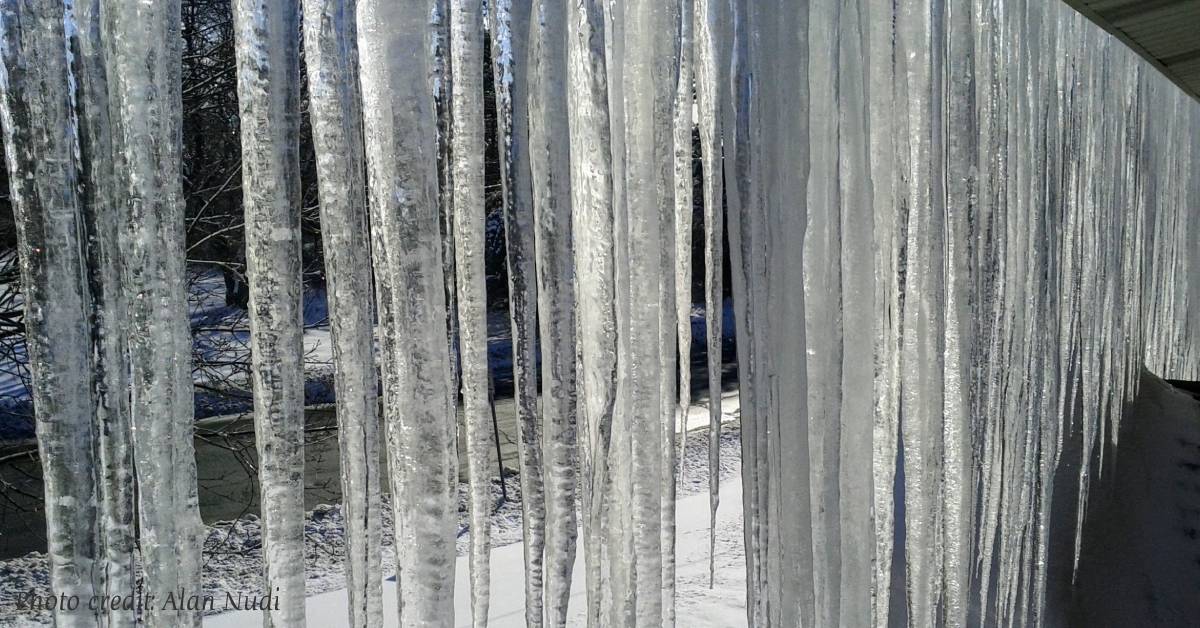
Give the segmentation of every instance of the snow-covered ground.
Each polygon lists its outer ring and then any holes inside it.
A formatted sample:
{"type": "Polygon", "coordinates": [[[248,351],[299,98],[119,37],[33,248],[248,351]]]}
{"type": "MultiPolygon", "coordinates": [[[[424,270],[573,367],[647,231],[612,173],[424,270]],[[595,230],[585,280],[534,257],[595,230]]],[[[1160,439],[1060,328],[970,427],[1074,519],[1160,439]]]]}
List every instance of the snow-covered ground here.
{"type": "MultiPolygon", "coordinates": [[[[740,444],[736,419],[740,413],[737,394],[725,394],[721,443],[722,500],[718,527],[718,586],[711,592],[707,589],[708,552],[707,407],[692,406],[687,426],[690,430],[681,464],[678,541],[679,610],[682,617],[706,617],[715,623],[680,622],[680,626],[735,626],[744,623],[743,605],[744,568],[741,541],[740,444]]],[[[214,599],[214,613],[226,610],[226,594],[256,596],[262,594],[261,523],[257,517],[248,515],[235,521],[218,522],[210,525],[204,549],[204,594],[214,599]]],[[[308,625],[337,626],[344,623],[344,533],[340,506],[318,506],[308,513],[305,532],[306,587],[313,608],[308,625]],[[321,613],[329,613],[333,619],[327,624],[321,613]]],[[[492,612],[497,626],[513,625],[504,621],[514,606],[522,603],[521,561],[520,481],[515,475],[505,477],[508,501],[502,499],[498,479],[493,478],[493,501],[498,505],[491,518],[491,542],[494,544],[492,612]]],[[[20,596],[32,590],[42,595],[48,592],[46,557],[42,552],[0,562],[0,627],[50,625],[49,612],[31,612],[17,608],[20,596]]],[[[458,552],[460,554],[458,580],[462,585],[455,590],[461,601],[466,595],[465,555],[470,532],[467,526],[466,486],[460,483],[458,552]]],[[[213,615],[205,624],[214,626],[258,626],[261,616],[258,613],[213,615]]],[[[384,508],[384,573],[393,574],[391,508],[384,508]]],[[[385,585],[389,587],[385,597],[394,612],[395,588],[394,581],[385,585]]],[[[469,618],[468,604],[456,613],[460,622],[469,618]]],[[[514,621],[519,620],[520,607],[516,606],[514,621]]],[[[577,569],[582,567],[582,554],[577,561],[577,569]]]]}
{"type": "MultiPolygon", "coordinates": [[[[707,492],[692,494],[679,500],[677,514],[677,625],[698,628],[729,628],[745,624],[745,572],[743,547],[740,475],[729,475],[722,479],[722,498],[718,516],[713,587],[709,588],[709,503],[707,492]]],[[[489,611],[489,626],[496,628],[520,628],[525,626],[522,543],[518,542],[493,549],[491,557],[491,603],[489,611]]],[[[309,626],[335,627],[347,625],[347,598],[344,589],[309,596],[306,606],[306,619],[309,626]]],[[[460,555],[456,565],[455,626],[471,627],[468,558],[460,555]]],[[[571,592],[571,615],[568,626],[584,626],[585,599],[583,561],[581,556],[576,559],[571,592]]],[[[234,611],[208,617],[204,623],[207,628],[243,628],[261,623],[262,613],[258,611],[234,611]]],[[[384,583],[385,626],[398,627],[396,583],[391,578],[384,583]]]]}

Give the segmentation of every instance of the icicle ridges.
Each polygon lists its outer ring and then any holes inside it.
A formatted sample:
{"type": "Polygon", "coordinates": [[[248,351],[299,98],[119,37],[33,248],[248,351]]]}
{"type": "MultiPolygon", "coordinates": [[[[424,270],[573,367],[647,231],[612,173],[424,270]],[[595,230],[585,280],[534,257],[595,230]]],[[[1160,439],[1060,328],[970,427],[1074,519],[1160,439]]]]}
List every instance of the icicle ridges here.
{"type": "MultiPolygon", "coordinates": [[[[113,170],[118,176],[121,231],[122,283],[127,310],[126,332],[130,373],[132,444],[137,483],[140,557],[145,572],[142,591],[163,600],[169,592],[201,590],[201,528],[193,437],[193,385],[190,358],[192,347],[188,320],[184,250],[184,205],[181,174],[182,99],[179,78],[182,47],[179,1],[168,0],[147,5],[132,1],[104,3],[102,14],[114,138],[113,170]]],[[[142,618],[148,624],[200,625],[199,611],[151,608],[142,618]]]]}
{"type": "Polygon", "coordinates": [[[334,358],[341,479],[346,537],[346,575],[350,625],[357,628],[380,625],[383,621],[381,578],[381,519],[378,399],[374,341],[370,253],[362,130],[361,103],[356,72],[358,63],[355,0],[305,0],[303,21],[314,148],[316,154],[322,228],[334,358]]]}
{"type": "Polygon", "coordinates": [[[264,590],[279,592],[279,609],[264,609],[264,626],[292,627],[304,625],[304,597],[303,546],[304,505],[303,500],[303,368],[301,326],[300,178],[298,154],[299,118],[299,11],[288,1],[239,0],[234,8],[242,139],[247,273],[250,288],[251,372],[254,395],[256,444],[260,462],[265,578],[264,590]]]}
{"type": "Polygon", "coordinates": [[[531,0],[510,0],[496,3],[489,11],[500,156],[512,339],[514,392],[518,417],[518,450],[522,500],[523,546],[525,569],[525,614],[527,627],[535,628],[543,624],[543,567],[545,543],[545,510],[542,459],[541,424],[538,412],[535,343],[537,332],[537,305],[533,205],[529,162],[528,67],[526,35],[529,31],[531,0]]]}
{"type": "Polygon", "coordinates": [[[437,152],[437,123],[430,69],[433,64],[427,38],[433,2],[394,3],[382,0],[360,0],[358,7],[358,38],[373,246],[382,341],[383,390],[395,539],[400,625],[454,626],[453,604],[457,487],[457,459],[447,340],[446,301],[439,217],[436,163],[428,157],[437,152]]]}
{"type": "Polygon", "coordinates": [[[546,518],[544,600],[546,626],[565,626],[576,548],[577,529],[576,500],[577,431],[576,386],[576,339],[573,248],[572,242],[569,131],[567,95],[566,4],[552,0],[534,0],[528,53],[529,139],[535,233],[539,336],[541,346],[542,416],[546,518]]]}
{"type": "MultiPolygon", "coordinates": [[[[114,140],[99,0],[88,0],[76,4],[68,3],[68,20],[75,20],[75,28],[69,34],[74,77],[76,112],[78,119],[82,207],[87,241],[89,286],[92,302],[93,369],[96,383],[95,429],[95,457],[97,465],[99,542],[104,562],[97,584],[97,594],[112,598],[134,590],[135,506],[128,386],[127,342],[122,329],[126,314],[120,281],[122,264],[120,253],[121,216],[117,200],[118,183],[113,168],[114,140]]],[[[103,616],[108,625],[119,626],[134,623],[135,612],[117,607],[104,609],[103,616]]]]}
{"type": "Polygon", "coordinates": [[[601,622],[603,521],[607,491],[610,444],[616,388],[617,349],[616,345],[615,276],[611,146],[603,20],[600,3],[590,0],[568,1],[568,105],[571,148],[572,231],[575,235],[574,244],[578,314],[580,425],[579,430],[584,554],[587,584],[587,626],[596,627],[601,622]]]}
{"type": "Polygon", "coordinates": [[[454,220],[454,248],[457,289],[457,306],[468,475],[468,500],[470,523],[470,585],[473,626],[487,626],[490,587],[491,443],[484,253],[484,176],[483,60],[482,4],[472,0],[450,0],[450,30],[452,117],[451,144],[454,220]]]}
{"type": "MultiPolygon", "coordinates": [[[[90,599],[103,584],[92,569],[104,556],[98,535],[98,490],[95,478],[94,376],[92,366],[91,292],[89,286],[84,200],[80,194],[79,145],[67,57],[62,2],[44,1],[0,4],[0,108],[19,250],[36,427],[44,483],[50,587],[54,594],[90,599]]],[[[95,609],[80,604],[73,608],[55,607],[53,617],[56,626],[86,626],[97,625],[102,618],[95,609]]]]}
{"type": "MultiPolygon", "coordinates": [[[[1200,218],[1200,108],[1131,52],[1068,7],[1026,0],[601,1],[499,0],[490,10],[509,279],[525,549],[526,624],[566,625],[577,539],[576,490],[580,491],[589,627],[673,624],[676,442],[690,402],[692,127],[698,123],[703,180],[711,522],[719,505],[724,230],[728,229],[739,382],[747,619],[752,626],[1038,626],[1062,624],[1091,496],[1112,474],[1143,367],[1167,376],[1200,378],[1200,218]]],[[[132,468],[136,468],[146,593],[200,589],[200,562],[180,172],[179,1],[0,2],[3,120],[19,233],[38,426],[46,483],[52,587],[66,594],[132,587],[132,468]]],[[[352,624],[382,622],[376,415],[370,296],[374,270],[401,625],[452,626],[458,475],[455,418],[460,334],[467,440],[474,625],[487,623],[490,461],[484,239],[481,5],[461,0],[306,0],[305,33],[335,353],[352,624]]],[[[303,623],[300,307],[297,11],[284,0],[237,0],[236,25],[258,446],[261,457],[268,587],[281,589],[268,623],[303,623]]],[[[198,625],[198,612],[150,609],[147,624],[198,625]]],[[[90,625],[104,618],[58,611],[58,623],[90,625]]]]}
{"type": "Polygon", "coordinates": [[[728,72],[728,18],[727,5],[719,0],[698,0],[695,7],[694,46],[695,82],[703,182],[702,193],[704,201],[705,313],[709,406],[708,449],[708,478],[710,498],[709,585],[713,586],[715,571],[716,515],[719,504],[720,437],[722,410],[723,262],[724,194],[722,166],[722,110],[726,107],[728,72]]]}

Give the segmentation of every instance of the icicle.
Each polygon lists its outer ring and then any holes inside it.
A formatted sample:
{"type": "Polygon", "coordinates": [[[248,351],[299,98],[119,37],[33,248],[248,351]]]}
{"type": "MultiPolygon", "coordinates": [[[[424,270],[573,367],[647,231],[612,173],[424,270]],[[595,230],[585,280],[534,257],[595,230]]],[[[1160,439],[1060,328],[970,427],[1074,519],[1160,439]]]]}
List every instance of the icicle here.
{"type": "Polygon", "coordinates": [[[346,572],[350,626],[363,628],[382,624],[379,433],[377,381],[375,368],[370,256],[360,99],[358,88],[355,0],[306,0],[304,4],[304,40],[320,201],[323,247],[327,269],[331,332],[333,342],[342,494],[347,547],[346,572]]]}
{"type": "Polygon", "coordinates": [[[567,75],[565,3],[537,0],[531,22],[529,61],[530,162],[532,174],[537,262],[539,335],[541,344],[543,434],[546,510],[545,621],[548,626],[565,626],[576,547],[577,519],[575,506],[577,438],[576,425],[575,320],[574,273],[571,220],[569,133],[566,86],[567,75]]]}
{"type": "Polygon", "coordinates": [[[626,155],[624,61],[626,23],[624,3],[604,3],[604,46],[607,77],[611,156],[614,268],[614,309],[617,334],[616,381],[608,465],[608,480],[604,488],[602,523],[607,532],[602,548],[602,594],[602,620],[592,625],[627,626],[634,623],[636,560],[634,552],[634,530],[627,523],[632,518],[632,449],[629,384],[630,334],[620,332],[630,327],[630,267],[628,253],[628,206],[626,194],[626,155]]]}
{"type": "MultiPolygon", "coordinates": [[[[725,143],[724,178],[731,183],[726,197],[728,206],[727,219],[735,312],[740,408],[740,433],[745,557],[747,576],[747,624],[753,626],[766,625],[763,565],[765,558],[765,548],[761,535],[761,520],[764,514],[758,498],[765,478],[758,467],[757,441],[761,416],[758,397],[768,394],[764,387],[758,395],[755,378],[759,368],[755,361],[753,330],[758,326],[752,320],[755,312],[754,303],[762,298],[755,287],[750,219],[755,213],[751,169],[751,103],[750,78],[752,74],[748,57],[750,33],[746,6],[732,3],[731,34],[730,102],[724,118],[725,143]]],[[[809,554],[798,559],[807,564],[809,554]]],[[[809,597],[809,592],[800,590],[800,596],[809,597]]]]}
{"type": "Polygon", "coordinates": [[[438,158],[438,201],[445,298],[447,304],[446,319],[450,366],[448,370],[451,412],[457,413],[462,368],[459,347],[459,325],[457,299],[455,240],[454,231],[454,179],[452,150],[453,118],[452,86],[454,78],[452,69],[450,0],[433,0],[431,44],[432,62],[430,74],[437,115],[438,158]]]}
{"type": "Polygon", "coordinates": [[[969,402],[971,353],[975,345],[968,286],[974,279],[968,253],[973,236],[970,223],[976,212],[977,133],[974,107],[973,24],[969,2],[956,0],[943,5],[946,15],[942,18],[948,32],[944,36],[942,91],[938,96],[946,100],[945,119],[939,135],[944,144],[942,155],[945,165],[943,190],[945,242],[945,321],[943,345],[943,440],[945,459],[943,469],[942,524],[944,528],[944,625],[960,627],[968,625],[968,617],[974,496],[971,471],[972,440],[969,402]]]}
{"type": "MultiPolygon", "coordinates": [[[[687,417],[691,394],[691,311],[693,187],[692,166],[692,133],[694,126],[693,56],[694,0],[681,0],[678,4],[678,43],[674,54],[678,60],[672,124],[673,148],[673,207],[664,207],[662,249],[663,306],[661,314],[660,372],[663,433],[661,515],[663,600],[663,626],[675,626],[675,530],[676,460],[682,460],[687,430],[687,417]],[[678,373],[677,395],[675,388],[678,373]]],[[[684,469],[679,465],[680,481],[684,469]]]]}
{"type": "Polygon", "coordinates": [[[575,235],[575,256],[579,354],[581,482],[585,565],[587,581],[587,625],[600,626],[602,575],[601,567],[602,535],[616,379],[617,352],[616,337],[614,234],[611,150],[603,20],[600,3],[590,0],[568,1],[568,104],[571,153],[572,228],[575,235]]]}
{"type": "MultiPolygon", "coordinates": [[[[92,302],[88,283],[83,200],[79,194],[78,138],[73,109],[72,80],[65,53],[64,14],[61,1],[0,4],[0,111],[17,233],[37,434],[44,483],[50,588],[53,595],[88,600],[97,592],[96,568],[102,566],[104,550],[97,537],[98,509],[95,476],[94,383],[90,348],[93,341],[90,325],[92,302]]],[[[82,603],[74,608],[55,607],[53,617],[57,626],[92,626],[102,621],[96,610],[82,603]]]]}
{"type": "MultiPolygon", "coordinates": [[[[100,546],[104,562],[95,593],[106,597],[123,596],[134,590],[134,494],[128,387],[127,344],[122,332],[125,315],[124,299],[121,294],[120,215],[117,203],[117,182],[113,168],[113,136],[99,0],[89,0],[74,5],[68,4],[68,20],[74,19],[76,27],[68,34],[74,66],[82,188],[82,207],[87,239],[89,286],[92,301],[93,365],[97,387],[95,426],[99,511],[100,546]]],[[[118,607],[104,609],[104,623],[115,626],[134,623],[134,612],[118,607]]]]}
{"type": "Polygon", "coordinates": [[[498,135],[502,149],[500,163],[508,271],[515,395],[519,423],[518,449],[521,486],[525,573],[525,624],[531,628],[541,627],[543,616],[542,596],[545,514],[540,423],[537,410],[537,379],[534,343],[537,332],[535,253],[532,198],[530,178],[527,82],[528,76],[527,39],[531,6],[530,0],[510,0],[497,3],[490,11],[498,135]]]}
{"type": "Polygon", "coordinates": [[[627,207],[625,254],[628,266],[628,325],[619,328],[628,335],[628,361],[619,361],[619,369],[627,384],[623,391],[631,446],[631,494],[621,499],[631,499],[630,520],[633,533],[634,569],[634,620],[637,625],[662,625],[664,620],[663,595],[663,553],[662,518],[665,479],[674,475],[668,467],[672,451],[663,422],[673,425],[674,412],[663,416],[662,410],[674,406],[674,393],[663,403],[663,380],[665,370],[673,369],[674,348],[663,341],[675,337],[674,313],[663,313],[665,280],[671,253],[660,250],[672,246],[673,179],[673,127],[680,18],[676,7],[647,0],[627,4],[621,29],[624,50],[640,63],[624,65],[622,81],[627,207]]]}
{"type": "MultiPolygon", "coordinates": [[[[687,416],[691,395],[691,317],[693,186],[693,155],[692,132],[695,126],[693,116],[695,108],[693,74],[694,23],[695,17],[694,0],[680,0],[680,31],[679,64],[675,104],[674,129],[674,269],[675,294],[673,300],[676,312],[679,380],[678,397],[679,431],[686,435],[687,416]]],[[[680,436],[678,454],[681,459],[686,438],[680,436]]]]}
{"type": "Polygon", "coordinates": [[[902,218],[895,172],[894,97],[896,85],[894,74],[894,4],[889,0],[868,2],[861,20],[866,27],[869,151],[874,242],[872,259],[876,274],[872,325],[875,372],[873,385],[872,480],[874,515],[874,557],[872,625],[878,628],[889,626],[894,531],[895,509],[893,489],[896,476],[899,420],[899,343],[902,295],[899,262],[902,218]]]}
{"type": "Polygon", "coordinates": [[[397,3],[380,0],[360,0],[358,7],[358,42],[374,255],[380,318],[383,329],[384,400],[395,536],[400,625],[454,626],[453,588],[457,505],[457,461],[446,336],[446,309],[438,208],[436,163],[428,157],[437,150],[436,117],[429,70],[433,62],[427,39],[433,2],[397,3]]]}
{"type": "Polygon", "coordinates": [[[875,373],[874,338],[871,331],[876,310],[874,254],[875,232],[871,179],[868,107],[869,101],[868,21],[858,2],[843,2],[837,20],[837,97],[838,117],[837,174],[840,245],[842,334],[841,349],[839,476],[840,580],[834,608],[840,610],[839,624],[850,626],[872,626],[872,598],[876,557],[873,483],[874,443],[875,417],[872,398],[861,391],[873,390],[875,373]]]}
{"type": "MultiPolygon", "coordinates": [[[[130,368],[132,441],[137,481],[141,563],[144,569],[143,592],[164,600],[169,593],[201,590],[201,533],[193,442],[193,386],[190,360],[191,348],[185,287],[183,199],[181,181],[181,87],[177,79],[182,49],[179,2],[170,0],[149,5],[132,1],[105,2],[102,14],[111,103],[114,144],[113,172],[120,176],[118,198],[122,206],[121,258],[125,261],[121,281],[128,310],[126,331],[130,368]]],[[[149,625],[165,624],[199,626],[200,612],[151,607],[142,619],[149,625]]]]}
{"type": "Polygon", "coordinates": [[[715,570],[716,516],[719,503],[721,407],[722,392],[723,268],[723,179],[721,165],[722,110],[727,97],[728,63],[727,5],[719,0],[698,0],[695,8],[694,25],[695,79],[703,177],[705,274],[705,316],[709,402],[708,455],[708,477],[710,501],[709,560],[709,587],[714,586],[715,570]]]}
{"type": "Polygon", "coordinates": [[[469,488],[471,607],[474,627],[486,626],[488,619],[490,580],[491,444],[484,254],[483,133],[483,45],[481,4],[471,0],[450,0],[450,44],[452,75],[452,121],[451,144],[454,220],[457,301],[469,488]]]}
{"type": "Polygon", "coordinates": [[[933,626],[941,593],[943,541],[938,503],[943,486],[943,357],[944,309],[943,246],[944,199],[938,195],[944,163],[939,163],[942,147],[933,134],[938,123],[932,103],[941,66],[934,33],[940,28],[939,16],[931,16],[929,3],[915,2],[897,9],[897,76],[905,76],[898,134],[897,172],[903,179],[901,199],[908,206],[902,342],[900,350],[900,415],[904,466],[906,586],[910,624],[933,626]]]}
{"type": "Polygon", "coordinates": [[[298,157],[299,13],[286,1],[239,0],[234,8],[239,97],[241,117],[247,272],[250,286],[251,372],[254,393],[256,446],[259,453],[265,577],[264,590],[278,594],[279,609],[264,609],[264,626],[303,626],[304,608],[303,536],[304,514],[303,491],[303,367],[301,329],[302,302],[299,213],[300,181],[298,157]]]}
{"type": "MultiPolygon", "coordinates": [[[[840,488],[842,451],[852,451],[848,443],[843,450],[842,422],[853,423],[855,416],[842,416],[843,386],[857,374],[843,375],[843,316],[852,318],[860,312],[848,312],[843,299],[841,193],[841,166],[850,164],[855,156],[841,154],[841,119],[838,100],[840,86],[840,2],[827,1],[811,3],[808,38],[809,148],[813,156],[808,174],[807,223],[803,245],[803,277],[805,330],[807,358],[807,427],[809,440],[812,520],[813,582],[816,605],[816,625],[843,625],[840,618],[841,550],[843,545],[840,488]]],[[[805,415],[798,415],[803,426],[805,415]]]]}

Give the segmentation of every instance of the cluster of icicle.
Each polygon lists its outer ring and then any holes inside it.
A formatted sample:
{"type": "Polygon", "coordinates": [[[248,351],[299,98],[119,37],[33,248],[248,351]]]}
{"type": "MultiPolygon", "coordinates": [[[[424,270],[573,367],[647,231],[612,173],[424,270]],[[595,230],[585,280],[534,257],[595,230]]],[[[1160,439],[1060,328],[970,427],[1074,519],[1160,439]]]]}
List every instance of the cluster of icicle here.
{"type": "MultiPolygon", "coordinates": [[[[401,626],[453,626],[457,467],[456,398],[462,389],[471,530],[471,610],[475,626],[487,625],[490,486],[483,189],[483,72],[494,72],[509,279],[525,552],[526,623],[565,625],[574,561],[585,561],[588,626],[673,625],[676,425],[689,400],[693,128],[699,128],[709,365],[711,506],[717,509],[722,229],[727,228],[733,279],[740,392],[748,621],[752,626],[1043,625],[1056,587],[1069,583],[1090,480],[1100,473],[1143,365],[1159,374],[1200,379],[1200,107],[1113,39],[1059,3],[1034,0],[628,0],[495,0],[485,10],[479,0],[304,0],[302,11],[291,0],[235,0],[257,443],[261,460],[266,584],[281,599],[267,626],[304,625],[302,399],[298,201],[299,51],[304,45],[329,286],[346,520],[349,624],[382,625],[379,485],[391,483],[401,626]],[[377,391],[373,328],[378,326],[382,396],[377,391]],[[493,65],[484,67],[485,27],[493,65]]],[[[148,594],[199,589],[199,524],[193,454],[180,190],[179,0],[0,0],[0,107],[20,243],[54,592],[81,595],[132,591],[135,546],[141,552],[148,594]]],[[[58,609],[58,625],[133,625],[131,612],[58,609]]],[[[199,625],[195,611],[154,611],[142,617],[149,626],[199,625]]]]}
{"type": "Polygon", "coordinates": [[[754,626],[1061,626],[1050,613],[1070,585],[1090,481],[1102,472],[1143,365],[1169,377],[1194,377],[1200,367],[1200,106],[1111,37],[1060,3],[1029,0],[733,2],[732,27],[720,35],[733,49],[723,138],[740,380],[749,620],[754,626]]]}

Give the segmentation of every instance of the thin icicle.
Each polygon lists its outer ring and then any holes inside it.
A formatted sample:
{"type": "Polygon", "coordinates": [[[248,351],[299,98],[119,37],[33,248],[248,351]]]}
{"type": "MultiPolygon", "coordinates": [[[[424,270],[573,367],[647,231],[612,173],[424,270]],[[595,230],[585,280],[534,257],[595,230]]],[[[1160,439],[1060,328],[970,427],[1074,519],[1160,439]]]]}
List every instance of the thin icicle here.
{"type": "Polygon", "coordinates": [[[944,164],[938,163],[940,145],[934,141],[933,74],[940,71],[934,37],[938,24],[931,23],[929,3],[915,2],[899,7],[897,17],[898,76],[905,75],[900,125],[897,170],[905,182],[900,196],[909,208],[907,233],[900,382],[901,386],[900,410],[904,467],[906,586],[910,624],[933,625],[941,597],[942,539],[938,503],[942,488],[943,357],[944,309],[942,266],[944,199],[938,196],[939,176],[944,164]]]}
{"type": "Polygon", "coordinates": [[[523,546],[525,569],[525,624],[531,628],[541,627],[543,618],[543,561],[545,538],[545,514],[540,423],[537,406],[537,377],[534,340],[537,334],[537,301],[533,207],[529,160],[528,71],[527,42],[531,5],[530,0],[503,0],[490,8],[492,54],[496,99],[497,125],[501,148],[500,165],[508,271],[515,396],[519,423],[518,450],[522,500],[523,546]]]}
{"type": "MultiPolygon", "coordinates": [[[[842,118],[839,106],[841,67],[839,62],[841,2],[823,1],[810,3],[809,40],[809,146],[812,153],[807,200],[808,218],[803,245],[803,256],[807,365],[807,425],[811,458],[808,470],[812,485],[813,571],[817,626],[842,625],[840,603],[842,532],[841,500],[842,478],[843,452],[854,452],[848,444],[843,448],[843,425],[857,418],[851,415],[843,417],[843,387],[854,380],[854,373],[844,375],[843,318],[853,317],[866,308],[859,303],[860,311],[847,312],[843,291],[842,247],[845,242],[841,212],[843,188],[839,184],[842,166],[852,166],[854,155],[843,155],[842,118]]],[[[858,443],[858,451],[870,451],[858,443]]],[[[853,188],[862,189],[858,181],[853,188]]]]}
{"type": "Polygon", "coordinates": [[[456,265],[454,226],[454,179],[452,150],[453,116],[452,84],[454,79],[451,46],[451,29],[450,0],[434,0],[430,22],[432,26],[431,39],[432,64],[430,74],[437,115],[438,161],[438,201],[445,299],[447,306],[446,317],[448,346],[450,366],[448,370],[451,410],[453,414],[457,412],[462,367],[459,349],[459,326],[457,300],[456,265]]]}
{"type": "Polygon", "coordinates": [[[569,136],[567,93],[566,6],[561,1],[537,0],[530,26],[529,65],[530,159],[533,186],[538,288],[538,317],[541,354],[544,471],[546,507],[545,624],[556,627],[565,625],[576,549],[577,521],[575,502],[577,457],[574,265],[572,243],[569,136]]]}
{"type": "Polygon", "coordinates": [[[894,6],[891,0],[872,1],[866,5],[862,21],[867,27],[867,81],[870,167],[874,240],[872,259],[876,274],[872,330],[875,373],[873,384],[872,477],[875,565],[873,583],[872,625],[878,628],[889,626],[892,569],[895,509],[893,489],[897,470],[897,443],[899,423],[899,348],[901,295],[899,265],[900,206],[894,169],[895,150],[893,93],[895,89],[894,70],[894,6]]]}
{"type": "Polygon", "coordinates": [[[454,626],[455,525],[457,510],[457,460],[446,334],[446,308],[439,220],[436,161],[430,158],[437,150],[436,112],[429,70],[433,62],[428,41],[433,2],[396,3],[383,0],[360,0],[358,7],[358,40],[375,268],[383,344],[385,414],[395,538],[400,626],[454,626]]]}
{"type": "Polygon", "coordinates": [[[705,315],[709,422],[708,435],[708,477],[710,501],[709,560],[709,586],[713,588],[715,576],[716,517],[719,504],[720,459],[720,437],[722,410],[723,246],[722,236],[724,223],[723,200],[724,193],[721,150],[722,130],[722,112],[728,92],[728,61],[727,4],[718,0],[698,0],[695,8],[694,35],[695,78],[703,178],[705,275],[705,315]]]}
{"type": "MultiPolygon", "coordinates": [[[[676,460],[682,460],[687,428],[687,418],[691,395],[691,315],[693,186],[692,167],[692,132],[694,127],[693,56],[694,0],[681,0],[678,5],[678,33],[676,90],[673,105],[673,209],[663,216],[663,282],[664,298],[661,333],[667,336],[660,349],[663,362],[661,367],[664,434],[662,503],[663,583],[663,621],[666,626],[675,625],[675,532],[676,460]],[[677,396],[674,391],[678,379],[677,396]]],[[[679,482],[684,469],[679,466],[679,482]]]]}
{"type": "Polygon", "coordinates": [[[484,258],[484,229],[485,213],[483,187],[483,43],[481,5],[477,0],[450,0],[450,43],[452,78],[452,118],[451,144],[454,220],[454,246],[464,417],[469,490],[470,546],[470,584],[473,625],[480,628],[488,624],[490,579],[491,449],[491,437],[484,258]]]}
{"type": "Polygon", "coordinates": [[[346,572],[350,627],[363,628],[382,624],[381,523],[378,399],[374,347],[371,272],[360,99],[357,72],[356,0],[305,0],[304,5],[304,40],[320,201],[323,247],[327,269],[331,336],[333,341],[343,511],[346,528],[346,572]]]}
{"type": "MultiPolygon", "coordinates": [[[[694,0],[681,0],[679,5],[680,25],[679,61],[673,128],[674,146],[674,268],[670,269],[674,274],[675,291],[673,297],[676,314],[679,381],[678,397],[679,431],[686,434],[687,414],[691,399],[691,317],[693,191],[693,152],[692,133],[696,123],[693,117],[695,109],[693,72],[695,12],[694,0]]],[[[686,438],[680,437],[678,455],[682,458],[682,448],[686,438]]]]}
{"type": "Polygon", "coordinates": [[[970,461],[972,450],[969,396],[971,392],[969,370],[974,343],[968,287],[972,278],[972,270],[967,255],[971,240],[970,222],[975,213],[977,136],[974,106],[972,17],[970,3],[963,0],[943,4],[945,26],[941,96],[948,104],[943,113],[942,127],[953,132],[941,131],[944,189],[945,268],[945,322],[943,334],[943,441],[945,460],[943,468],[942,524],[944,528],[944,622],[947,627],[968,626],[971,539],[974,498],[970,461]]]}

